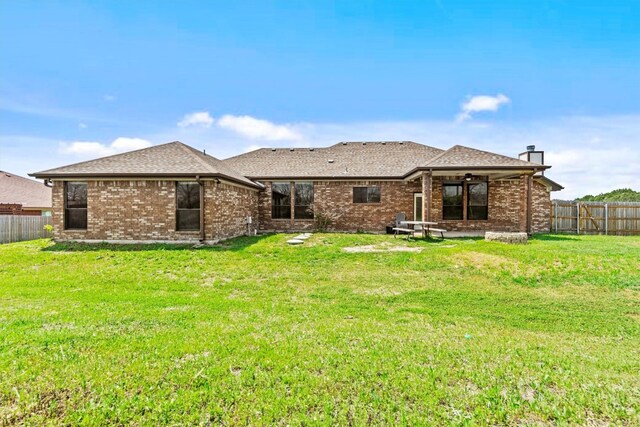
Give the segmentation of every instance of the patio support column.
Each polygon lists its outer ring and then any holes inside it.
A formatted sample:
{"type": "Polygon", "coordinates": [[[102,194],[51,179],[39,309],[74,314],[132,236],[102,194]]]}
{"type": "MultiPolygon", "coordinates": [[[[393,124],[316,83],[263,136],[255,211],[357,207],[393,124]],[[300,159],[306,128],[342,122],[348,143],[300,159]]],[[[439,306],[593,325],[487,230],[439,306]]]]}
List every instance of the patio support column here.
{"type": "Polygon", "coordinates": [[[520,220],[519,231],[531,234],[532,212],[532,188],[533,174],[521,174],[522,196],[521,205],[522,207],[520,211],[520,220]]]}
{"type": "Polygon", "coordinates": [[[422,221],[431,221],[432,185],[432,172],[431,170],[427,172],[423,172],[421,176],[422,188],[422,221]]]}
{"type": "Polygon", "coordinates": [[[527,177],[527,233],[530,234],[532,233],[532,202],[533,180],[533,174],[529,174],[527,177]]]}
{"type": "Polygon", "coordinates": [[[295,222],[295,182],[291,181],[290,184],[290,225],[293,226],[295,222]]]}

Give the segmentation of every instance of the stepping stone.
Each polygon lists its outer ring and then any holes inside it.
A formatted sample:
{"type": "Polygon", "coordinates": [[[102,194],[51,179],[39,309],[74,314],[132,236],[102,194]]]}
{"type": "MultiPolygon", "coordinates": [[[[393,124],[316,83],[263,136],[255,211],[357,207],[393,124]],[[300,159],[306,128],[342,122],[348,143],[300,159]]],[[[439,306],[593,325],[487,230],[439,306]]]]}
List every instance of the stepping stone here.
{"type": "Polygon", "coordinates": [[[303,240],[297,239],[291,239],[286,242],[291,245],[296,245],[303,244],[304,242],[303,240]]]}
{"type": "Polygon", "coordinates": [[[300,234],[302,235],[299,235],[293,238],[296,239],[301,240],[305,240],[309,238],[311,236],[304,234],[300,234]]]}

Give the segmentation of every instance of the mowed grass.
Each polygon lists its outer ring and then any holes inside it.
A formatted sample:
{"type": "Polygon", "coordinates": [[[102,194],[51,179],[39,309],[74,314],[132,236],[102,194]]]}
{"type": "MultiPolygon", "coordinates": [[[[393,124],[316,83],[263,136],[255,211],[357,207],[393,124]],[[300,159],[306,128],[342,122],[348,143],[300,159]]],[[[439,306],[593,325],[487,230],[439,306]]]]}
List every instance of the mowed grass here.
{"type": "Polygon", "coordinates": [[[283,234],[236,239],[215,247],[66,245],[43,240],[0,246],[0,424],[265,425],[640,425],[640,237],[550,235],[532,239],[528,245],[516,246],[471,239],[405,242],[388,236],[316,234],[301,247],[289,247],[283,234]],[[369,246],[382,252],[346,252],[343,248],[369,246]],[[422,252],[386,251],[393,246],[416,248],[422,252]]]}

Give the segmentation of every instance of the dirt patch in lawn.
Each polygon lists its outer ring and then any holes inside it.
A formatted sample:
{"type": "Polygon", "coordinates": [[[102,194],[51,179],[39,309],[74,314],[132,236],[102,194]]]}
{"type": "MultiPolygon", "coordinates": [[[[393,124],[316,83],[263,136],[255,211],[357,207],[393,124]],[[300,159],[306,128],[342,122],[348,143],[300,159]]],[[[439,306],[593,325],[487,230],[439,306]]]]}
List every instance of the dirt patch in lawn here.
{"type": "Polygon", "coordinates": [[[368,245],[349,247],[345,247],[341,249],[345,252],[352,253],[372,253],[395,252],[420,252],[425,248],[417,247],[400,246],[396,246],[389,244],[381,244],[379,245],[368,245]]]}
{"type": "Polygon", "coordinates": [[[458,259],[468,266],[471,266],[479,268],[494,267],[512,267],[516,265],[514,261],[506,257],[479,252],[469,252],[465,253],[457,254],[458,259]]]}

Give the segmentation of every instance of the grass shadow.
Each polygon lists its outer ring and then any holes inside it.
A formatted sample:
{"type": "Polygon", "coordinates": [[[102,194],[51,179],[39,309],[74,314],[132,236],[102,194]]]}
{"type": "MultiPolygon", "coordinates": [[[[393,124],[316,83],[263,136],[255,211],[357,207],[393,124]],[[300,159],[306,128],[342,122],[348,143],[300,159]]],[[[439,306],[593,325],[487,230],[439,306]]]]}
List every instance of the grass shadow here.
{"type": "Polygon", "coordinates": [[[549,234],[536,234],[529,238],[533,240],[550,241],[576,241],[581,239],[577,236],[571,235],[549,234]]]}
{"type": "Polygon", "coordinates": [[[44,252],[97,252],[101,251],[120,252],[166,251],[241,251],[257,243],[261,240],[267,238],[270,234],[264,234],[255,236],[242,236],[227,240],[216,244],[199,246],[197,243],[135,243],[120,243],[104,242],[94,243],[72,242],[55,242],[51,245],[40,249],[44,252]]]}

